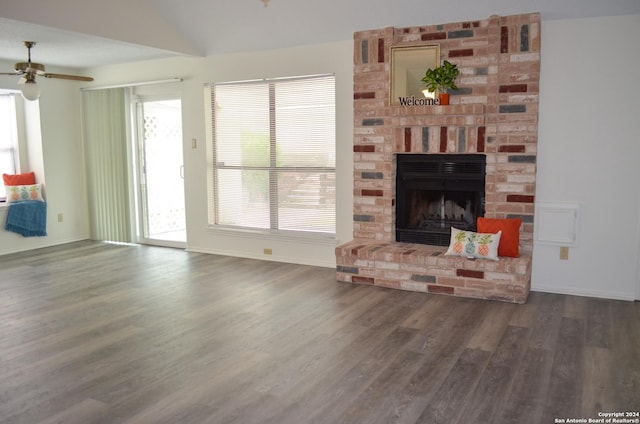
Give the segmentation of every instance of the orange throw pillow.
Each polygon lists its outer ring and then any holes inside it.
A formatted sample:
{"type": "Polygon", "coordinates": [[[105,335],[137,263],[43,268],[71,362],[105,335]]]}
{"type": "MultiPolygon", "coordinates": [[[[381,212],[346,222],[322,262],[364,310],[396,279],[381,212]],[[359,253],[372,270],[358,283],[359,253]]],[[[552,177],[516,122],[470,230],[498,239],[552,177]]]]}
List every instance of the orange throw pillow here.
{"type": "Polygon", "coordinates": [[[32,185],[36,183],[35,174],[34,172],[27,172],[29,173],[15,174],[3,174],[4,185],[7,186],[32,185]]]}
{"type": "Polygon", "coordinates": [[[498,249],[498,256],[511,257],[519,257],[519,241],[521,218],[499,219],[479,217],[477,220],[477,231],[480,233],[496,233],[501,230],[502,232],[498,249]]]}

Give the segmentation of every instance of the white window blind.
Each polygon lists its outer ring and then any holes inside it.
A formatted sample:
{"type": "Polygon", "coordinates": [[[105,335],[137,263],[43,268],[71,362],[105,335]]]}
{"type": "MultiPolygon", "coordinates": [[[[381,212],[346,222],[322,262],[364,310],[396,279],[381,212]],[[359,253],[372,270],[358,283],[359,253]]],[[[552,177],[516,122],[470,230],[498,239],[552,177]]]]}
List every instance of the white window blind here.
{"type": "MultiPolygon", "coordinates": [[[[15,93],[8,94],[0,93],[0,174],[14,174],[18,172],[18,144],[17,121],[15,93]]],[[[4,184],[0,184],[0,201],[6,200],[6,192],[4,184]]]]}
{"type": "Polygon", "coordinates": [[[276,231],[297,231],[335,234],[335,77],[330,75],[218,84],[211,85],[212,134],[213,138],[211,212],[215,225],[276,231]]]}

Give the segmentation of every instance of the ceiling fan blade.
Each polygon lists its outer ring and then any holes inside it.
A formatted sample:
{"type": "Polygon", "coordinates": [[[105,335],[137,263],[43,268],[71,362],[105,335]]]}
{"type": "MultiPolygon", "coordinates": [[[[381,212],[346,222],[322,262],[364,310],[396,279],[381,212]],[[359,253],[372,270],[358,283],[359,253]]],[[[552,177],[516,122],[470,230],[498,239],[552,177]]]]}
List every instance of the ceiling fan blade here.
{"type": "Polygon", "coordinates": [[[63,74],[50,73],[47,73],[40,75],[46,78],[50,78],[63,79],[79,81],[93,81],[93,78],[91,77],[80,76],[63,74]]]}
{"type": "Polygon", "coordinates": [[[17,76],[21,75],[23,73],[17,72],[1,72],[0,75],[4,75],[17,76]]]}

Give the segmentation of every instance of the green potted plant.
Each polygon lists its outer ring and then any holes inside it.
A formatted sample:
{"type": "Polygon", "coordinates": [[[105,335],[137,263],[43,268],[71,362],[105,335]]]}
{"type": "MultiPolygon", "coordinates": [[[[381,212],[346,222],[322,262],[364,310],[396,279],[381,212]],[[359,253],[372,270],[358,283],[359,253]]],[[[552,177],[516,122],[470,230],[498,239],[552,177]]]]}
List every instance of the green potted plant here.
{"type": "Polygon", "coordinates": [[[456,65],[444,59],[442,66],[431,69],[427,69],[425,75],[421,80],[426,86],[428,91],[431,92],[437,93],[441,105],[449,105],[449,95],[446,90],[453,89],[457,89],[455,82],[455,80],[459,74],[459,70],[456,65]]]}

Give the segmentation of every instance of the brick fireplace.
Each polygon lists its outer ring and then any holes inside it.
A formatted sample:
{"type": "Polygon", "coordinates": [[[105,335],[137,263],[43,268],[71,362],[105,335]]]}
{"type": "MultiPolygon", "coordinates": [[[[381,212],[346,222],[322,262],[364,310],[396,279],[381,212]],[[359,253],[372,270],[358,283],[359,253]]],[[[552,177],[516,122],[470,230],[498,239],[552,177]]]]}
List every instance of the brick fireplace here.
{"type": "Polygon", "coordinates": [[[336,248],[337,277],[339,281],[410,290],[521,303],[526,301],[530,287],[536,164],[540,53],[540,15],[534,13],[504,17],[492,16],[485,20],[406,28],[387,28],[354,33],[354,227],[353,240],[336,248]],[[395,240],[396,160],[398,154],[427,154],[432,155],[481,154],[486,157],[484,213],[486,217],[502,218],[521,217],[520,258],[500,257],[499,261],[479,260],[445,256],[446,247],[400,242],[395,240]],[[390,47],[435,44],[440,45],[440,59],[456,63],[461,71],[457,81],[459,89],[452,93],[450,106],[391,106],[389,99],[390,47]]]}

